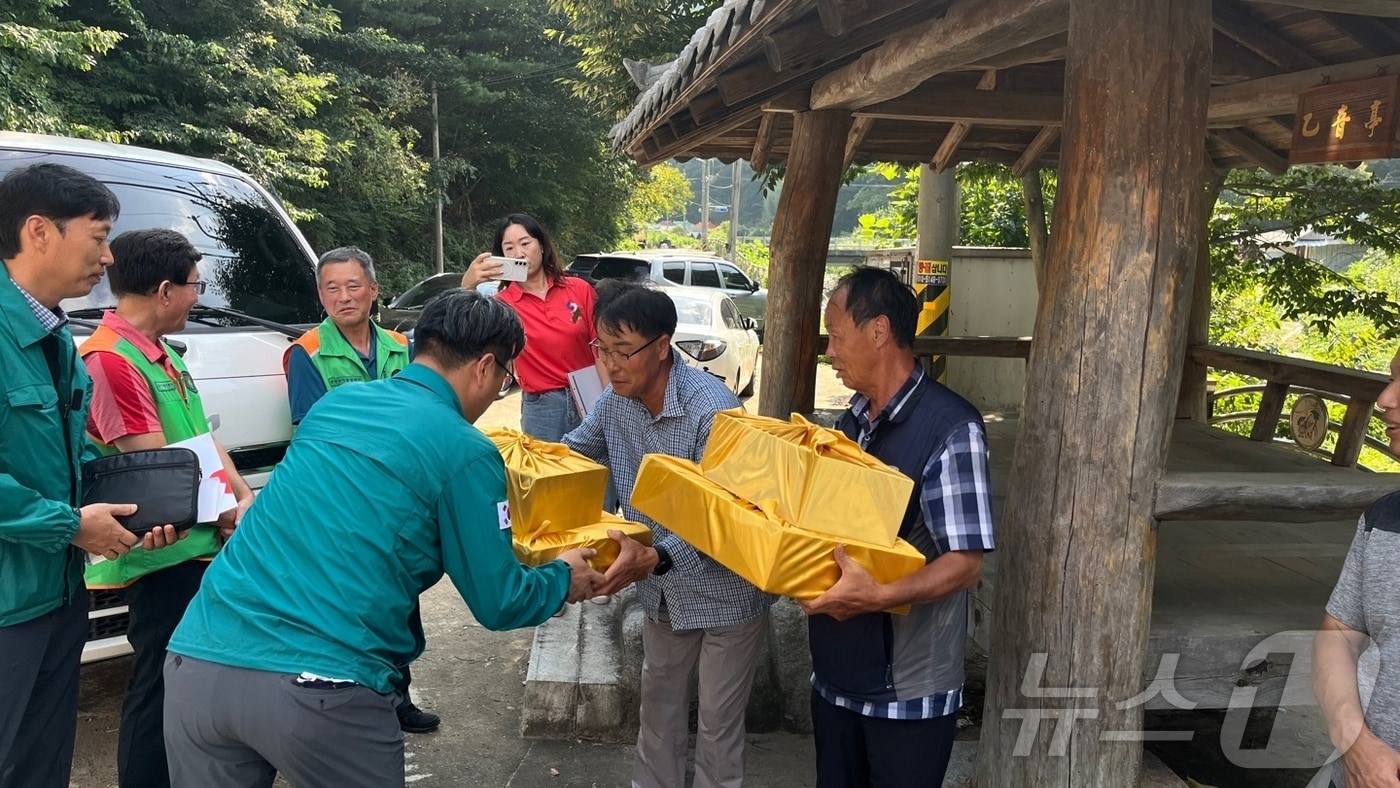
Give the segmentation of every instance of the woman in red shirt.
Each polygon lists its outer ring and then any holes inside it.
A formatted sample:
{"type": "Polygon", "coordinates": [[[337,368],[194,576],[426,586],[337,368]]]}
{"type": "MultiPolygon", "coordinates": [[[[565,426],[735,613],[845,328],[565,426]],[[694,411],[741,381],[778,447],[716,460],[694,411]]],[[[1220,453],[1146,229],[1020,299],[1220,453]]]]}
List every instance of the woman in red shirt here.
{"type": "Polygon", "coordinates": [[[481,282],[499,277],[502,265],[488,260],[492,255],[528,260],[528,276],[524,282],[503,282],[496,296],[512,306],[522,320],[527,338],[525,349],[517,359],[515,374],[522,388],[521,431],[541,440],[557,442],[581,421],[569,395],[567,373],[596,365],[590,343],[597,337],[593,321],[595,290],[586,280],[565,275],[552,241],[536,219],[524,213],[506,215],[495,232],[492,251],[478,255],[463,276],[462,287],[474,290],[481,282]]]}

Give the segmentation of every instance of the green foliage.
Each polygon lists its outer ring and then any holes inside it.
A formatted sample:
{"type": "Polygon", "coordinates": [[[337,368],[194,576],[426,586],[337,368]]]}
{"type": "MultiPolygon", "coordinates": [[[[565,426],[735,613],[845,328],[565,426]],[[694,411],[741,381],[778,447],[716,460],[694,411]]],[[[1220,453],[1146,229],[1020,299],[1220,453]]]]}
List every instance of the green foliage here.
{"type": "Polygon", "coordinates": [[[1362,316],[1385,338],[1400,333],[1400,311],[1391,295],[1364,286],[1350,275],[1336,273],[1296,253],[1292,239],[1310,230],[1392,254],[1400,253],[1400,190],[1384,188],[1369,172],[1338,167],[1294,167],[1281,176],[1271,176],[1261,171],[1234,171],[1229,176],[1210,223],[1212,273],[1217,292],[1234,293],[1260,283],[1264,301],[1279,308],[1284,319],[1306,322],[1325,334],[1334,328],[1339,318],[1350,315],[1362,316]]]}
{"type": "Polygon", "coordinates": [[[549,0],[549,10],[564,17],[565,23],[551,29],[550,33],[555,40],[580,52],[576,74],[564,78],[572,93],[611,118],[620,118],[630,110],[639,91],[624,67],[624,58],[658,64],[674,59],[683,45],[705,22],[711,10],[722,4],[717,0],[698,2],[683,0],[549,0]]]}
{"type": "Polygon", "coordinates": [[[659,164],[650,169],[637,181],[627,202],[626,214],[631,222],[634,230],[644,225],[654,223],[663,218],[681,214],[694,195],[690,182],[678,168],[669,164],[659,164]]]}
{"type": "MultiPolygon", "coordinates": [[[[1019,182],[1004,165],[969,163],[958,166],[958,179],[961,191],[959,243],[966,245],[1012,247],[1023,247],[1028,244],[1024,197],[1019,182]]],[[[871,165],[870,170],[897,184],[888,194],[888,204],[881,210],[860,216],[854,236],[879,248],[910,244],[916,238],[920,168],[885,164],[871,165]]],[[[1047,202],[1053,198],[1053,178],[1046,194],[1047,202]]]]}
{"type": "Polygon", "coordinates": [[[67,79],[75,72],[90,71],[97,61],[97,57],[110,51],[121,39],[121,33],[68,20],[61,20],[57,14],[64,4],[61,0],[0,0],[0,128],[46,133],[72,133],[82,131],[81,127],[64,119],[61,106],[51,93],[57,70],[67,79]]]}

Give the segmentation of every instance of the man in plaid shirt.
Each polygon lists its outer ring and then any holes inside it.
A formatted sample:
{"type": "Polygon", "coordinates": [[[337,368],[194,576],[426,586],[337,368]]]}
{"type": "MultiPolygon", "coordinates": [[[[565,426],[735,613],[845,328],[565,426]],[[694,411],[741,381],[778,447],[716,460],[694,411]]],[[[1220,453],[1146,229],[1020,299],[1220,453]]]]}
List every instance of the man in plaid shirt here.
{"type": "Polygon", "coordinates": [[[587,419],[563,439],[570,448],[608,466],[622,500],[623,516],[653,529],[653,547],[646,547],[614,531],[623,549],[597,594],[609,594],[634,581],[646,612],[643,633],[644,658],[641,681],[640,728],[635,756],[633,786],[639,788],[684,788],[688,740],[689,676],[699,666],[699,707],[694,788],[739,788],[744,781],[744,715],[772,598],[633,508],[630,499],[643,455],[658,452],[699,462],[707,444],[715,412],[740,405],[732,393],[714,375],[688,367],[670,344],[678,320],[674,304],[661,290],[610,280],[600,285],[594,314],[598,332],[593,349],[606,368],[610,384],[587,419]]]}
{"type": "Polygon", "coordinates": [[[925,568],[892,584],[880,584],[839,546],[834,552],[843,576],[824,596],[800,603],[808,615],[813,668],[811,700],[817,759],[817,788],[916,788],[941,785],[950,756],[961,699],[968,601],[966,591],[978,581],[984,552],[994,549],[986,437],[981,416],[971,404],[927,376],[911,351],[919,305],[910,289],[888,271],[866,268],[842,278],[830,296],[825,315],[830,357],[839,380],[857,393],[836,426],[873,455],[917,481],[898,534],[926,555],[925,568]],[[902,605],[913,605],[906,617],[881,612],[902,605]]]}

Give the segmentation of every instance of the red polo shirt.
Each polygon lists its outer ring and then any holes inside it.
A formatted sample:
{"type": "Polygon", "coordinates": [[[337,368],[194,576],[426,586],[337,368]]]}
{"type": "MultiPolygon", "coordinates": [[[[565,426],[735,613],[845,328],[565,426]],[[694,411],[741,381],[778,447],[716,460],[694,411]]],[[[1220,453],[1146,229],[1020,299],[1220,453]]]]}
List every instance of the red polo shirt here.
{"type": "Polygon", "coordinates": [[[543,299],[526,292],[516,282],[498,292],[497,296],[511,306],[521,318],[526,334],[526,346],[515,362],[521,388],[529,393],[538,394],[567,387],[567,373],[595,364],[595,359],[588,345],[596,336],[594,321],[595,290],[587,281],[576,277],[564,276],[553,280],[543,299]]]}
{"type": "MultiPolygon", "coordinates": [[[[121,437],[163,432],[149,384],[125,358],[113,352],[98,351],[89,354],[83,361],[93,382],[93,390],[87,430],[105,444],[111,444],[121,437]]],[[[174,380],[178,378],[162,347],[151,340],[113,310],[104,314],[102,324],[133,344],[150,362],[162,365],[174,380]]]]}

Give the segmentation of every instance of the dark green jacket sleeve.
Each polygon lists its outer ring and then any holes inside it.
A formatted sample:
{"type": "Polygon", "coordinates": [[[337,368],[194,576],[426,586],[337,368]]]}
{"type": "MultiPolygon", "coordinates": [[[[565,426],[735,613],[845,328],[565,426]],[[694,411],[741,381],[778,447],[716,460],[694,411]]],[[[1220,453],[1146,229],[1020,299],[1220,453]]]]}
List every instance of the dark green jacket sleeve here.
{"type": "Polygon", "coordinates": [[[521,564],[512,551],[508,517],[503,508],[506,497],[504,465],[499,455],[491,451],[468,463],[449,479],[439,502],[438,517],[445,570],[479,623],[488,629],[497,631],[538,625],[549,619],[566,602],[570,581],[570,569],[560,560],[534,569],[521,564]]]}

